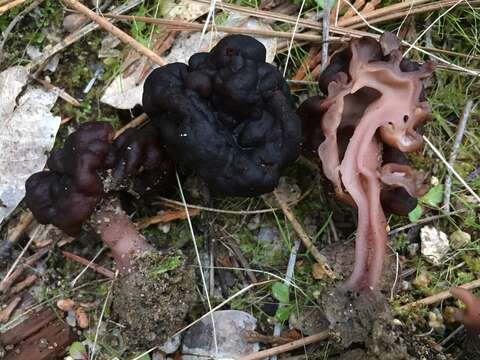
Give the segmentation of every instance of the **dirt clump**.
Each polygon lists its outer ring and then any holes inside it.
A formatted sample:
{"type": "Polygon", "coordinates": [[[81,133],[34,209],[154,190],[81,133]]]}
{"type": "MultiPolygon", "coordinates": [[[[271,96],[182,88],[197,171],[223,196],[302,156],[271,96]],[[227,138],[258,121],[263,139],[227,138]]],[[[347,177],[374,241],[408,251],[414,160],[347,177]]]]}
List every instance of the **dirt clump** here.
{"type": "Polygon", "coordinates": [[[137,259],[136,264],[137,271],[119,279],[114,286],[113,311],[121,324],[125,326],[123,333],[124,340],[133,351],[161,345],[185,325],[185,320],[193,306],[196,298],[195,293],[195,273],[184,255],[178,251],[163,254],[150,252],[137,259]]]}
{"type": "Polygon", "coordinates": [[[342,354],[335,360],[420,360],[446,360],[449,358],[442,354],[438,353],[420,339],[413,336],[401,325],[395,322],[387,300],[383,295],[365,290],[358,292],[346,291],[339,287],[332,287],[325,290],[320,302],[325,315],[330,323],[330,328],[337,337],[337,346],[342,354]]]}

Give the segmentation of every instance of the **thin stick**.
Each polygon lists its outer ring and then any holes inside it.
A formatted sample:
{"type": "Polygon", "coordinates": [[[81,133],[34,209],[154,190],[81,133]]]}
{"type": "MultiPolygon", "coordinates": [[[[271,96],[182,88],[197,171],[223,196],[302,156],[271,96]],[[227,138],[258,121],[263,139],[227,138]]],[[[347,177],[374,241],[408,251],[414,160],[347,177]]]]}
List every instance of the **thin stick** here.
{"type": "Polygon", "coordinates": [[[0,15],[13,8],[25,2],[27,0],[15,0],[11,2],[10,2],[5,5],[0,7],[0,15]]]}
{"type": "MultiPolygon", "coordinates": [[[[258,214],[271,213],[275,211],[280,210],[280,208],[274,208],[254,210],[232,210],[220,209],[208,207],[197,205],[187,204],[188,209],[198,209],[204,211],[220,213],[226,214],[237,215],[251,215],[258,214]]],[[[168,204],[184,206],[181,202],[166,198],[158,196],[157,198],[162,202],[168,204]]],[[[299,202],[297,201],[287,204],[291,206],[299,202]]]]}
{"type": "Polygon", "coordinates": [[[467,211],[467,209],[461,209],[459,210],[442,214],[438,215],[431,216],[417,221],[417,222],[409,224],[396,228],[392,230],[388,233],[389,236],[393,235],[408,229],[416,226],[431,222],[432,221],[447,217],[454,215],[458,215],[459,214],[467,211]]]}
{"type": "Polygon", "coordinates": [[[94,268],[96,265],[97,267],[99,266],[94,263],[95,261],[107,247],[105,246],[104,245],[86,265],[85,263],[85,266],[81,271],[71,282],[70,286],[73,288],[74,288],[77,282],[89,268],[95,269],[94,268]]]}
{"type": "MultiPolygon", "coordinates": [[[[229,26],[216,26],[209,25],[208,30],[214,30],[219,32],[239,34],[253,35],[282,38],[291,39],[292,37],[297,40],[303,40],[313,42],[321,42],[323,37],[313,34],[304,34],[293,32],[288,32],[260,29],[253,29],[229,26]]],[[[124,20],[148,23],[152,24],[163,25],[170,30],[193,31],[202,31],[204,27],[204,24],[183,21],[137,16],[105,14],[104,17],[120,20],[124,20]]]]}
{"type": "Polygon", "coordinates": [[[88,268],[90,268],[96,272],[105,276],[111,279],[112,279],[116,276],[114,272],[103,267],[95,263],[77,255],[67,251],[62,251],[62,255],[66,258],[85,266],[88,268]]]}
{"type": "Polygon", "coordinates": [[[66,4],[77,10],[95,22],[101,27],[108,32],[123,42],[129,45],[142,55],[146,56],[148,58],[153,62],[159,65],[165,65],[167,62],[162,58],[155,53],[115,26],[110,22],[103,17],[97,14],[76,0],[64,0],[66,4]]]}
{"type": "MultiPolygon", "coordinates": [[[[457,128],[455,139],[450,155],[448,163],[452,168],[454,164],[458,155],[459,150],[466,128],[467,121],[469,117],[472,110],[473,104],[473,100],[468,100],[463,110],[462,116],[458,125],[457,128]]],[[[444,211],[449,212],[450,208],[450,203],[452,180],[450,170],[446,177],[445,181],[444,198],[443,207],[444,211]]]]}
{"type": "Polygon", "coordinates": [[[21,237],[30,224],[33,222],[34,218],[33,213],[32,215],[31,211],[27,210],[21,216],[19,221],[10,234],[9,233],[8,240],[12,243],[16,243],[21,237]]]}
{"type": "Polygon", "coordinates": [[[326,259],[314,245],[310,239],[310,238],[289,208],[287,204],[281,197],[276,190],[273,193],[283,212],[292,225],[294,229],[297,233],[300,238],[307,249],[312,255],[317,262],[322,266],[326,274],[330,277],[334,277],[334,275],[328,264],[326,259]]]}
{"type": "Polygon", "coordinates": [[[134,223],[138,229],[143,229],[155,224],[172,222],[172,221],[185,219],[189,216],[192,217],[197,216],[201,213],[199,209],[191,209],[185,210],[182,208],[181,210],[167,211],[154,216],[138,220],[134,223]],[[186,211],[188,211],[188,216],[186,212],[186,211]]]}
{"type": "Polygon", "coordinates": [[[3,309],[0,313],[0,323],[4,323],[8,321],[10,319],[11,315],[16,308],[19,304],[21,302],[22,298],[18,296],[13,299],[7,306],[7,307],[3,309]]]}
{"type": "Polygon", "coordinates": [[[17,266],[25,253],[32,243],[34,239],[34,237],[32,236],[15,261],[10,268],[5,276],[0,283],[0,287],[1,286],[8,280],[10,276],[14,271],[17,266]]]}
{"type": "Polygon", "coordinates": [[[444,164],[457,179],[470,193],[476,200],[480,205],[480,197],[466,182],[458,173],[447,161],[443,155],[441,153],[425,135],[422,136],[425,141],[433,151],[444,164]]]}
{"type": "Polygon", "coordinates": [[[323,18],[322,29],[322,41],[323,39],[322,47],[321,68],[322,72],[327,66],[328,59],[329,41],[330,14],[330,0],[324,0],[323,18]]]}
{"type": "Polygon", "coordinates": [[[24,263],[20,264],[14,272],[12,272],[8,279],[5,280],[0,283],[0,293],[6,293],[7,291],[17,279],[21,276],[23,272],[26,268],[31,266],[36,263],[39,259],[49,251],[49,248],[43,248],[37,252],[26,259],[24,263]]]}
{"type": "MultiPolygon", "coordinates": [[[[409,303],[404,305],[399,308],[402,310],[406,310],[423,305],[430,305],[448,299],[452,297],[452,295],[449,290],[446,290],[420,300],[409,303]]],[[[480,287],[480,278],[473,281],[459,286],[459,287],[467,290],[471,290],[480,287]]]]}
{"type": "Polygon", "coordinates": [[[138,116],[121,128],[115,133],[114,138],[115,139],[116,139],[124,132],[128,129],[138,127],[142,124],[146,122],[148,119],[148,117],[146,113],[142,113],[142,114],[138,116]]]}
{"type": "Polygon", "coordinates": [[[55,93],[61,98],[70,104],[76,107],[78,107],[81,105],[79,101],[69,94],[64,90],[55,86],[52,84],[36,76],[32,76],[32,78],[41,84],[47,89],[55,93]]]}
{"type": "Polygon", "coordinates": [[[37,281],[38,277],[35,275],[30,275],[25,278],[25,279],[18,283],[13,287],[12,288],[10,292],[12,294],[16,294],[31,286],[37,281]]]}
{"type": "Polygon", "coordinates": [[[316,334],[282,345],[275,347],[246,356],[240,358],[237,360],[258,360],[270,357],[276,355],[291,351],[301,347],[327,339],[330,335],[330,331],[326,330],[316,334]]]}

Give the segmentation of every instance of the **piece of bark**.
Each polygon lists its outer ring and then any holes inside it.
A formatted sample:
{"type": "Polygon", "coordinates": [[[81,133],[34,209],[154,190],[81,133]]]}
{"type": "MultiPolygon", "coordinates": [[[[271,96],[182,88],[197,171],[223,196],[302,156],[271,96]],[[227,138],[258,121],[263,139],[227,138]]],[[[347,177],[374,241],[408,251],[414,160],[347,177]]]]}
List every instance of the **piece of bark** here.
{"type": "Polygon", "coordinates": [[[57,317],[55,313],[48,309],[34,314],[29,318],[10,330],[0,335],[0,341],[3,346],[10,345],[14,345],[13,349],[6,354],[3,360],[53,360],[63,358],[68,346],[74,341],[74,334],[69,326],[57,317]]]}

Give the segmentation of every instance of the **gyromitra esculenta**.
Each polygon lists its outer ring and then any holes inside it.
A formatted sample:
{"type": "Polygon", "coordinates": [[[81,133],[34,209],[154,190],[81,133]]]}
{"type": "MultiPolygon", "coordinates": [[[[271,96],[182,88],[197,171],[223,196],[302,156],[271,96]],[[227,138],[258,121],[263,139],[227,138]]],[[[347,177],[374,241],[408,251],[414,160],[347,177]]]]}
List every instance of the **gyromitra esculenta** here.
{"type": "Polygon", "coordinates": [[[424,98],[422,80],[432,72],[433,66],[430,62],[420,65],[402,58],[398,40],[393,34],[385,33],[379,41],[366,37],[352,40],[347,48],[335,54],[319,79],[320,88],[328,95],[325,99],[314,97],[303,103],[298,112],[304,124],[306,137],[305,144],[310,147],[318,145],[318,153],[324,174],[333,185],[336,194],[340,199],[357,207],[358,213],[354,270],[344,286],[349,289],[371,288],[376,290],[382,272],[387,238],[384,210],[387,206],[390,211],[404,214],[416,205],[414,198],[422,194],[424,190],[422,174],[411,169],[406,158],[402,153],[416,151],[422,146],[422,136],[417,132],[418,128],[429,116],[429,107],[424,98]],[[384,209],[380,200],[384,199],[384,209]]]}
{"type": "Polygon", "coordinates": [[[147,78],[144,86],[143,103],[144,109],[157,127],[169,153],[185,167],[193,170],[215,190],[226,195],[243,196],[253,196],[272,191],[277,184],[281,171],[299,156],[301,137],[301,123],[294,111],[288,86],[279,71],[272,65],[265,62],[266,48],[254,38],[242,35],[232,35],[224,38],[208,53],[197,53],[190,58],[188,65],[181,63],[168,64],[153,71],[147,78]]]}
{"type": "Polygon", "coordinates": [[[124,328],[124,332],[132,348],[143,348],[161,344],[181,326],[194,300],[194,271],[185,267],[185,258],[181,253],[169,254],[157,253],[136,228],[117,200],[107,191],[125,188],[127,181],[135,189],[150,190],[152,186],[161,187],[168,186],[173,173],[173,166],[160,145],[154,126],[127,131],[114,141],[114,132],[109,124],[101,122],[90,122],[80,126],[78,130],[67,137],[63,148],[53,152],[47,163],[49,170],[34,174],[26,181],[26,203],[38,221],[43,224],[51,223],[71,235],[77,235],[81,230],[83,224],[88,225],[98,233],[105,245],[109,247],[122,277],[115,283],[113,308],[124,328]],[[179,266],[167,274],[159,273],[152,282],[152,270],[172,255],[179,266]]]}

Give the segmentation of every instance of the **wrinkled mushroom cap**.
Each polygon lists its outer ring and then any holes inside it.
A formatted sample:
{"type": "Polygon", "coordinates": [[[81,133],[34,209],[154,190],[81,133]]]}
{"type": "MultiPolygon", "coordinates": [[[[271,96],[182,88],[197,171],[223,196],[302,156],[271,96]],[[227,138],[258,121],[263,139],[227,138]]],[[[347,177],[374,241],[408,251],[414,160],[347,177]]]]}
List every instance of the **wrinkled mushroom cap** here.
{"type": "Polygon", "coordinates": [[[63,148],[54,151],[48,160],[49,171],[43,171],[32,175],[26,182],[26,202],[36,219],[43,224],[51,223],[71,235],[76,235],[80,230],[83,222],[89,218],[103,192],[103,185],[100,177],[97,172],[103,168],[105,158],[113,137],[113,129],[109,124],[100,122],[90,122],[80,126],[78,130],[67,137],[63,148]]]}
{"type": "Polygon", "coordinates": [[[153,71],[146,80],[144,87],[143,102],[144,109],[157,127],[169,153],[185,167],[193,170],[210,185],[213,190],[227,195],[252,196],[271,191],[277,184],[281,171],[299,155],[301,139],[301,124],[293,109],[287,84],[276,68],[264,62],[266,51],[263,45],[252,37],[241,35],[232,35],[224,38],[208,53],[197,53],[190,58],[188,65],[179,63],[166,65],[153,71]]]}

